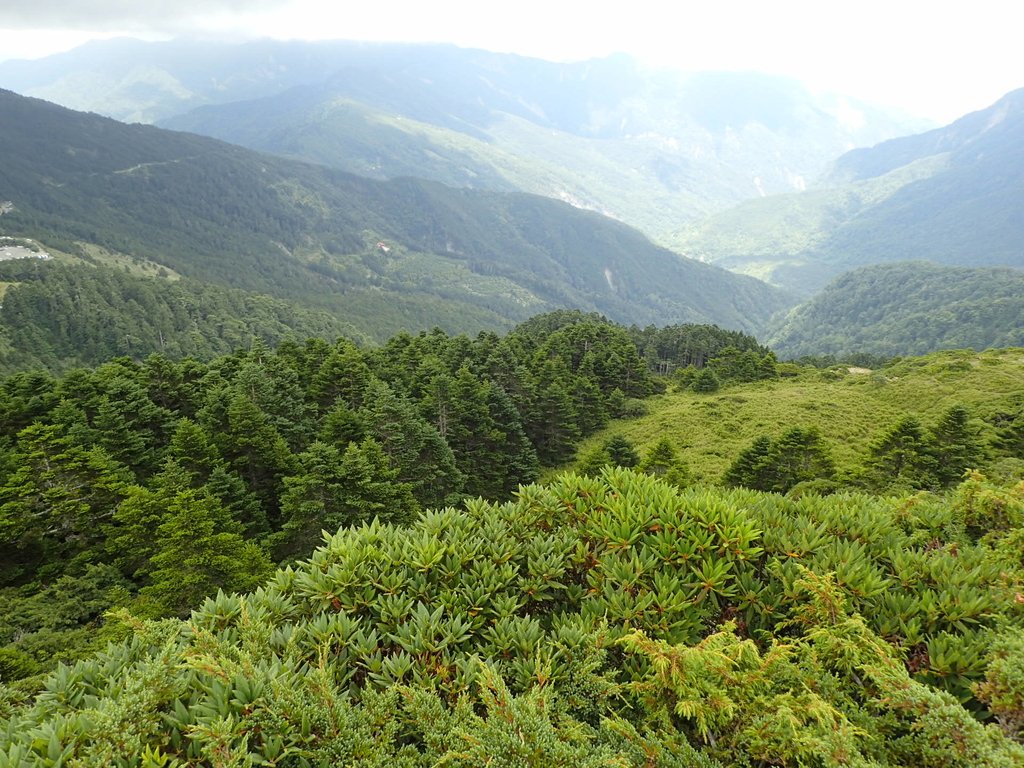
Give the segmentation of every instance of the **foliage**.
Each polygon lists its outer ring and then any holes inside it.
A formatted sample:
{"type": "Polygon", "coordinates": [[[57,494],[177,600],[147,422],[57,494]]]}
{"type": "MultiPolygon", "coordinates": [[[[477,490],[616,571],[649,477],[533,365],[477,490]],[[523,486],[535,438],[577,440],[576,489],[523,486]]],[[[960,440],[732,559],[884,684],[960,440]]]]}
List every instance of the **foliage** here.
{"type": "Polygon", "coordinates": [[[993,642],[990,662],[987,668],[985,680],[978,684],[976,693],[979,699],[988,707],[1007,736],[1024,744],[1024,631],[1018,628],[1006,632],[993,642]]]}
{"type": "Polygon", "coordinates": [[[740,454],[724,475],[723,482],[731,486],[741,486],[757,490],[785,493],[799,484],[817,480],[828,480],[835,474],[834,464],[823,444],[820,432],[815,428],[792,427],[775,441],[763,436],[757,438],[751,446],[740,454]]]}
{"type": "Polygon", "coordinates": [[[187,621],[142,622],[120,615],[129,637],[92,658],[53,672],[34,701],[12,704],[0,724],[0,754],[7,763],[138,765],[142,755],[155,764],[426,765],[540,765],[719,766],[723,765],[1004,766],[1021,762],[1024,752],[995,726],[984,726],[946,689],[966,693],[966,705],[1013,717],[1015,663],[987,663],[1016,657],[1016,635],[988,633],[1000,626],[1020,627],[1024,614],[1005,598],[1007,570],[990,566],[984,546],[963,541],[935,543],[938,507],[917,513],[907,500],[851,495],[799,500],[748,491],[679,490],[650,476],[618,468],[593,479],[566,474],[547,486],[524,486],[509,503],[469,500],[460,508],[424,512],[407,527],[370,522],[331,534],[306,563],[280,570],[251,595],[218,594],[199,605],[187,621]],[[921,667],[914,655],[924,646],[931,660],[921,667]],[[893,634],[903,613],[904,636],[893,634]]]}
{"type": "Polygon", "coordinates": [[[891,427],[871,444],[865,466],[865,473],[868,483],[880,488],[893,485],[915,488],[929,488],[936,484],[938,468],[938,463],[920,423],[916,418],[908,415],[891,427]]]}
{"type": "Polygon", "coordinates": [[[629,330],[633,341],[651,368],[661,374],[670,374],[679,368],[693,367],[702,368],[711,359],[719,356],[729,349],[739,353],[751,353],[757,357],[762,358],[770,353],[769,347],[761,346],[753,336],[736,331],[732,331],[709,325],[686,324],[661,327],[650,326],[640,329],[635,326],[629,330]]]}
{"type": "Polygon", "coordinates": [[[124,604],[147,616],[184,615],[205,595],[252,587],[268,569],[267,551],[281,561],[306,556],[323,534],[368,521],[407,522],[422,508],[457,504],[468,495],[504,500],[538,475],[538,450],[556,458],[575,446],[571,441],[598,428],[618,399],[645,397],[655,382],[624,329],[600,317],[576,312],[542,316],[507,336],[452,337],[441,331],[396,337],[381,348],[362,349],[347,340],[286,340],[273,352],[257,339],[248,348],[204,362],[151,355],[142,362],[120,357],[93,369],[72,369],[57,379],[40,373],[20,373],[0,381],[3,447],[0,464],[0,587],[9,585],[7,618],[0,625],[8,675],[30,676],[89,650],[103,610],[124,604]],[[100,572],[110,589],[82,601],[97,608],[75,614],[79,620],[51,625],[30,619],[39,596],[80,579],[84,587],[100,572]]]}
{"type": "Polygon", "coordinates": [[[174,281],[138,277],[110,268],[85,265],[69,266],[56,263],[32,264],[11,261],[0,265],[0,275],[17,283],[6,292],[0,316],[0,332],[5,342],[0,369],[7,372],[34,367],[60,371],[77,366],[95,365],[122,354],[141,359],[154,352],[174,358],[190,357],[209,359],[252,344],[255,338],[274,346],[288,336],[359,336],[354,327],[324,312],[284,300],[186,279],[174,281]]]}

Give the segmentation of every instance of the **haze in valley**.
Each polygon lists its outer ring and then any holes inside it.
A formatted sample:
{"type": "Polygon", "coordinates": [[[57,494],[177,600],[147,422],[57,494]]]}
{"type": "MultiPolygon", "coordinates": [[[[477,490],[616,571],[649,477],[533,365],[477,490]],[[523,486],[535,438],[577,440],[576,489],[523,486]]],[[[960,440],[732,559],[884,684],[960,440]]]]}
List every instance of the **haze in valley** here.
{"type": "Polygon", "coordinates": [[[0,9],[0,60],[42,57],[96,39],[127,36],[153,40],[196,37],[208,39],[341,39],[405,42],[444,42],[559,61],[587,59],[624,51],[652,66],[686,70],[758,71],[796,77],[815,89],[842,94],[944,123],[990,104],[1020,85],[1018,33],[1013,6],[993,0],[981,0],[970,5],[870,0],[854,3],[824,3],[807,0],[776,2],[689,3],[676,7],[650,0],[621,5],[525,0],[512,5],[449,0],[427,4],[409,1],[342,5],[318,0],[218,0],[134,3],[118,0],[45,0],[31,3],[5,3],[0,9]]]}

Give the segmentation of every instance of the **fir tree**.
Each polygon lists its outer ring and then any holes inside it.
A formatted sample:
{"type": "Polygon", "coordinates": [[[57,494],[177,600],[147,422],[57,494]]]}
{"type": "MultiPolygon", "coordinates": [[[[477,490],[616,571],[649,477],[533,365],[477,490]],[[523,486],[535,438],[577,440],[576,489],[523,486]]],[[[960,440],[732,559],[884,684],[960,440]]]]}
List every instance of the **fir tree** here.
{"type": "Polygon", "coordinates": [[[771,484],[772,440],[768,437],[763,435],[757,437],[749,447],[741,452],[727,470],[723,477],[723,484],[736,487],[742,486],[755,490],[768,490],[771,484]]]}
{"type": "Polygon", "coordinates": [[[527,433],[536,449],[537,455],[541,462],[549,465],[558,464],[571,456],[580,435],[574,402],[567,385],[570,380],[570,374],[563,362],[549,358],[543,365],[534,383],[530,411],[530,420],[526,426],[527,433]]]}
{"type": "Polygon", "coordinates": [[[717,391],[720,387],[720,380],[713,370],[708,367],[704,367],[694,378],[691,385],[693,391],[701,393],[708,393],[717,391]]]}
{"type": "Polygon", "coordinates": [[[576,471],[582,474],[594,477],[598,476],[604,467],[612,465],[612,461],[604,444],[597,444],[582,453],[578,458],[576,464],[576,471]]]}
{"type": "Polygon", "coordinates": [[[244,541],[239,532],[239,528],[213,496],[200,490],[188,489],[176,493],[168,504],[165,517],[156,530],[155,552],[151,559],[150,583],[143,587],[140,594],[144,601],[144,612],[161,616],[185,616],[204,599],[222,590],[229,592],[251,590],[266,579],[273,567],[267,555],[256,543],[244,541]]]}
{"type": "Polygon", "coordinates": [[[285,520],[283,531],[284,550],[289,554],[308,552],[319,541],[321,530],[335,531],[340,527],[358,524],[377,518],[384,522],[404,522],[409,520],[419,508],[412,494],[410,485],[400,481],[379,444],[368,438],[360,444],[350,443],[343,452],[328,444],[315,442],[298,457],[300,472],[285,479],[281,505],[285,520]]]}
{"type": "Polygon", "coordinates": [[[229,512],[232,518],[244,526],[249,537],[265,534],[269,530],[266,512],[255,494],[221,456],[213,440],[202,426],[188,419],[181,419],[176,426],[169,445],[169,458],[190,476],[189,485],[194,488],[204,487],[216,496],[229,512]]]}
{"type": "Polygon", "coordinates": [[[360,408],[364,403],[366,391],[373,377],[363,355],[357,347],[349,341],[341,339],[333,346],[325,359],[312,376],[308,386],[309,395],[316,404],[320,412],[324,412],[340,400],[353,410],[360,408]]]}
{"type": "Polygon", "coordinates": [[[770,486],[765,489],[784,494],[799,483],[822,479],[831,479],[835,473],[835,465],[830,455],[823,444],[819,430],[814,427],[791,427],[777,440],[772,443],[769,473],[771,477],[770,486]]]}
{"type": "Polygon", "coordinates": [[[931,440],[937,460],[936,474],[940,483],[948,486],[960,481],[967,469],[976,468],[981,456],[981,448],[975,433],[969,425],[969,412],[961,405],[954,405],[944,413],[938,424],[931,432],[931,440]]]}
{"type": "Polygon", "coordinates": [[[663,437],[648,448],[638,466],[640,471],[660,478],[678,487],[684,487],[692,480],[690,471],[684,460],[680,457],[677,450],[670,440],[663,437]]]}
{"type": "Polygon", "coordinates": [[[634,445],[628,439],[621,435],[614,435],[604,442],[604,447],[613,466],[628,468],[636,467],[640,462],[640,457],[634,445]]]}
{"type": "Polygon", "coordinates": [[[372,438],[381,446],[395,470],[400,481],[409,484],[417,501],[425,507],[438,507],[455,501],[463,488],[464,475],[457,465],[453,451],[435,428],[425,421],[406,397],[397,394],[385,383],[376,380],[367,387],[367,402],[357,415],[367,436],[372,438]]]}
{"type": "Polygon", "coordinates": [[[31,425],[18,434],[18,452],[13,458],[15,469],[0,490],[0,543],[19,548],[38,550],[50,568],[60,570],[72,567],[71,559],[78,555],[90,560],[102,551],[103,530],[114,509],[124,496],[132,476],[100,447],[86,448],[73,444],[56,426],[31,425]]]}
{"type": "Polygon", "coordinates": [[[934,448],[917,419],[912,416],[906,416],[879,437],[870,447],[864,470],[865,478],[870,485],[878,489],[883,489],[889,486],[904,486],[914,488],[930,488],[937,484],[938,463],[934,455],[934,448]]]}

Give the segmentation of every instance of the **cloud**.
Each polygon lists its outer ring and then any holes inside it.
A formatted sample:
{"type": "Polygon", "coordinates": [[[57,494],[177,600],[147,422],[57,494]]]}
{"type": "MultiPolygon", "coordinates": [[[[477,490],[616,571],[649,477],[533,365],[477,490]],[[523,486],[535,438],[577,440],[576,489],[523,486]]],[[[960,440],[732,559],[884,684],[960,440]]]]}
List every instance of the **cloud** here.
{"type": "Polygon", "coordinates": [[[192,26],[203,17],[246,13],[285,6],[289,0],[147,0],[142,3],[137,0],[26,0],[22,2],[0,2],[0,28],[13,29],[72,29],[100,31],[112,28],[123,30],[176,30],[192,26]]]}

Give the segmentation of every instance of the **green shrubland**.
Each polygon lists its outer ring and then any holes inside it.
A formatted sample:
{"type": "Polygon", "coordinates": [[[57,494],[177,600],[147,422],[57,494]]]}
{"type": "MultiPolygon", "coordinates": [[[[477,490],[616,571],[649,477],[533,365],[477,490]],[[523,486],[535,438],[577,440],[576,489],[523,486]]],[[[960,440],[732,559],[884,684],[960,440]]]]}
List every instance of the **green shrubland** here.
{"type": "MultiPolygon", "coordinates": [[[[998,561],[998,531],[974,540],[961,525],[967,493],[945,500],[885,499],[857,494],[796,500],[750,491],[681,490],[632,470],[608,469],[595,479],[569,474],[546,486],[525,486],[504,504],[469,499],[460,507],[425,512],[407,526],[369,522],[331,534],[309,560],[282,570],[249,595],[218,594],[199,605],[187,620],[139,621],[121,612],[114,619],[124,640],[45,679],[36,701],[20,704],[18,686],[6,689],[1,760],[10,765],[448,765],[714,765],[1009,766],[1023,762],[1015,666],[1024,607],[1017,599],[1023,573],[998,561]]],[[[1019,490],[1010,494],[1018,515],[1024,503],[1019,490]]]]}
{"type": "Polygon", "coordinates": [[[378,348],[318,340],[261,343],[205,362],[154,355],[53,374],[23,371],[0,380],[0,765],[302,765],[997,766],[1021,764],[1020,644],[1024,618],[1021,350],[945,353],[893,362],[877,370],[780,364],[752,339],[702,325],[630,330],[577,311],[532,318],[507,335],[400,334],[378,348]],[[714,373],[717,391],[694,391],[700,371],[714,373]],[[577,455],[581,472],[557,472],[577,455]]]}

